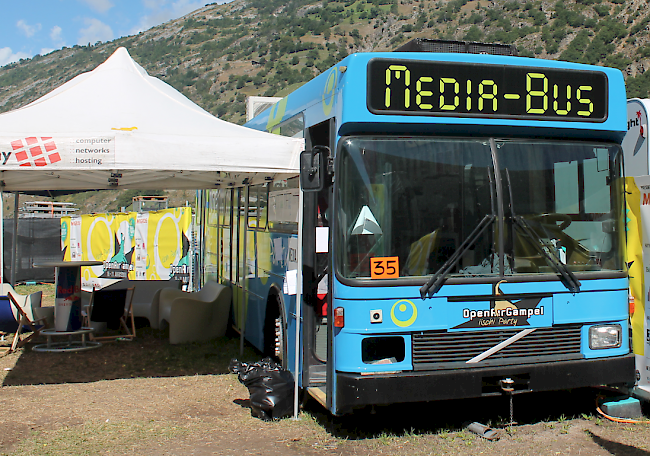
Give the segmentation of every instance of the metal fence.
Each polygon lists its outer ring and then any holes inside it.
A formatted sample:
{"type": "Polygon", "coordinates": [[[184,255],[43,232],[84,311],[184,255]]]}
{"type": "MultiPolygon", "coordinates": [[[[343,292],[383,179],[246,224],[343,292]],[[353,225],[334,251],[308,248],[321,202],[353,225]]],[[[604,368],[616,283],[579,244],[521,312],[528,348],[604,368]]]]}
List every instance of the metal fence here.
{"type": "MultiPolygon", "coordinates": [[[[58,261],[62,260],[60,225],[60,219],[51,219],[27,218],[18,220],[15,281],[17,283],[33,281],[42,282],[54,282],[54,268],[34,268],[33,263],[58,261]]],[[[3,224],[4,228],[4,240],[3,245],[4,259],[3,278],[5,282],[9,282],[11,275],[13,236],[13,219],[5,219],[3,224]]]]}

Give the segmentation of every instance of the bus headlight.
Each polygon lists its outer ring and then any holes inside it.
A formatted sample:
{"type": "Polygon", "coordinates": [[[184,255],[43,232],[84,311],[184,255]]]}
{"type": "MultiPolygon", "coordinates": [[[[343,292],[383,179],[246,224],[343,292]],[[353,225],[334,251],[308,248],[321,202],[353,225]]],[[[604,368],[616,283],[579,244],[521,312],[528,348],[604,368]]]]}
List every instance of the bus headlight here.
{"type": "Polygon", "coordinates": [[[621,347],[622,339],[622,330],[621,325],[616,324],[614,325],[591,326],[589,330],[589,345],[590,349],[600,349],[617,348],[621,347]]]}

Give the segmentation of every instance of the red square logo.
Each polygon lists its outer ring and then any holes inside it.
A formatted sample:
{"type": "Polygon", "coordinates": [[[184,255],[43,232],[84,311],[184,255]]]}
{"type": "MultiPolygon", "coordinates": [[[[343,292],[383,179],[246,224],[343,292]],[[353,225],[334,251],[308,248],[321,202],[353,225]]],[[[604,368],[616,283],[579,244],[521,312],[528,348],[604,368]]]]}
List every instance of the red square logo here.
{"type": "Polygon", "coordinates": [[[11,144],[14,151],[14,155],[19,165],[28,167],[35,166],[46,166],[61,161],[60,153],[58,153],[56,144],[51,137],[29,137],[23,139],[12,141],[11,144]]]}

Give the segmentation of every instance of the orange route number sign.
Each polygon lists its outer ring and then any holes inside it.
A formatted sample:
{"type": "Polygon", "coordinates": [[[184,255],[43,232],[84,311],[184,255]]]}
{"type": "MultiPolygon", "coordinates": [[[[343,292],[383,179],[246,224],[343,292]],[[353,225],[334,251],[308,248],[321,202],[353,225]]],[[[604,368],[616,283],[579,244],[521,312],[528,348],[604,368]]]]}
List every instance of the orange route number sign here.
{"type": "Polygon", "coordinates": [[[399,258],[395,256],[393,257],[375,257],[370,259],[371,265],[371,279],[382,279],[399,278],[399,258]]]}

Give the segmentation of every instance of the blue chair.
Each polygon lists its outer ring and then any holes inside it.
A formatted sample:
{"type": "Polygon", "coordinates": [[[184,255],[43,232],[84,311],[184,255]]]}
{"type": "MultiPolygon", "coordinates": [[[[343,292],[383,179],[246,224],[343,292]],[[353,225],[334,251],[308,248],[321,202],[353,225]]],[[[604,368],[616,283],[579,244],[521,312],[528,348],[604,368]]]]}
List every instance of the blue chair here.
{"type": "Polygon", "coordinates": [[[18,328],[18,323],[14,315],[14,309],[11,301],[9,296],[0,296],[0,332],[7,333],[15,333],[18,328]]]}
{"type": "MultiPolygon", "coordinates": [[[[24,295],[17,293],[15,289],[8,283],[2,283],[0,286],[0,296],[4,296],[11,295],[19,305],[23,309],[30,320],[34,321],[45,318],[47,327],[54,327],[54,306],[42,306],[42,291],[37,291],[30,294],[24,295]]],[[[17,312],[13,311],[14,315],[17,319],[17,312]]]]}
{"type": "Polygon", "coordinates": [[[0,333],[8,334],[13,332],[14,336],[11,346],[7,347],[0,347],[0,349],[4,349],[6,354],[10,353],[23,346],[37,336],[45,326],[45,318],[34,320],[31,319],[11,294],[4,296],[0,296],[0,333]],[[32,331],[30,335],[24,338],[21,337],[24,331],[32,331]]]}

